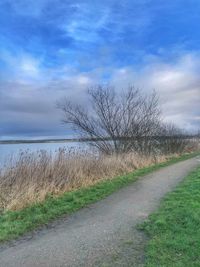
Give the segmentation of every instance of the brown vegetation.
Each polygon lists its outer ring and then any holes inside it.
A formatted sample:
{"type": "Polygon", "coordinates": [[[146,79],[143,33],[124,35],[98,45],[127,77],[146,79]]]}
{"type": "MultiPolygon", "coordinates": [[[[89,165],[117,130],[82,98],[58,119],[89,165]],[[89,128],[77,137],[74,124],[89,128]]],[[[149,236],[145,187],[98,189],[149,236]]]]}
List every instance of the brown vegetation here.
{"type": "MultiPolygon", "coordinates": [[[[81,151],[61,149],[54,154],[49,153],[41,150],[36,153],[24,152],[19,154],[17,159],[11,159],[7,167],[0,170],[0,210],[11,209],[21,209],[29,204],[44,200],[48,194],[58,195],[64,192],[88,186],[96,183],[99,181],[107,179],[111,179],[116,176],[131,172],[139,168],[146,167],[156,163],[164,162],[168,157],[178,155],[178,153],[168,151],[168,154],[161,153],[148,155],[131,152],[127,153],[115,154],[110,155],[90,153],[86,151],[81,151]]],[[[186,152],[191,152],[198,148],[196,140],[191,140],[187,145],[187,149],[181,151],[181,153],[186,152]]],[[[174,140],[172,138],[172,144],[168,139],[167,144],[168,148],[173,147],[174,140]]]]}
{"type": "Polygon", "coordinates": [[[44,200],[48,194],[52,194],[57,195],[62,193],[68,191],[93,184],[101,180],[109,179],[115,176],[130,172],[135,170],[158,162],[162,162],[166,160],[166,156],[144,156],[133,153],[129,153],[117,155],[110,155],[96,156],[87,152],[77,152],[70,150],[60,150],[54,155],[50,154],[44,151],[39,151],[36,153],[28,153],[30,152],[21,153],[16,163],[11,164],[0,173],[0,209],[18,209],[26,206],[31,203],[44,200]]]}

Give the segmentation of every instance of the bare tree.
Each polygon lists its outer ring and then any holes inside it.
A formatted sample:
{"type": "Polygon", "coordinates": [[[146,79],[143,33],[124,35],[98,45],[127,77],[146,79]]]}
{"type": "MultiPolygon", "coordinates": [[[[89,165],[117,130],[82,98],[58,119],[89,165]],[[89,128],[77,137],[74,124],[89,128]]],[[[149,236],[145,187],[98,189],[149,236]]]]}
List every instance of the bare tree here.
{"type": "Polygon", "coordinates": [[[164,154],[182,153],[182,152],[186,151],[186,148],[189,147],[190,142],[191,140],[187,133],[183,130],[181,129],[173,123],[162,123],[161,126],[160,130],[159,135],[161,138],[160,146],[160,151],[164,154]]]}
{"type": "Polygon", "coordinates": [[[63,122],[71,125],[74,130],[79,134],[81,138],[86,138],[91,140],[90,144],[96,147],[102,152],[107,154],[125,152],[133,150],[142,151],[149,149],[148,137],[154,135],[159,127],[160,121],[160,111],[158,103],[158,98],[155,92],[154,92],[147,96],[143,95],[140,91],[132,86],[128,87],[125,91],[118,93],[113,86],[98,86],[88,90],[89,102],[86,107],[82,105],[72,103],[65,98],[59,102],[58,106],[63,112],[63,122]]]}

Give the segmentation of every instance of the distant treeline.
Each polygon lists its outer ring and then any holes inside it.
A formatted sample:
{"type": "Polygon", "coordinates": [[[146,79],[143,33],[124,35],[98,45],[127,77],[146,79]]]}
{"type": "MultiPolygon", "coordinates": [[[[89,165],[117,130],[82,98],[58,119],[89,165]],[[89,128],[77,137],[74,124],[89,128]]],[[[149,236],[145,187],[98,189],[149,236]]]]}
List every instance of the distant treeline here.
{"type": "MultiPolygon", "coordinates": [[[[102,138],[78,138],[58,139],[47,139],[27,140],[0,140],[0,144],[25,144],[44,143],[57,143],[80,142],[88,142],[105,141],[109,141],[114,140],[109,137],[106,137],[102,138]]],[[[167,136],[163,135],[165,136],[148,136],[124,137],[120,137],[114,138],[117,142],[117,140],[130,141],[130,140],[135,141],[141,140],[141,141],[145,139],[152,140],[160,140],[179,139],[193,139],[200,138],[200,136],[198,135],[181,135],[167,136]]]]}

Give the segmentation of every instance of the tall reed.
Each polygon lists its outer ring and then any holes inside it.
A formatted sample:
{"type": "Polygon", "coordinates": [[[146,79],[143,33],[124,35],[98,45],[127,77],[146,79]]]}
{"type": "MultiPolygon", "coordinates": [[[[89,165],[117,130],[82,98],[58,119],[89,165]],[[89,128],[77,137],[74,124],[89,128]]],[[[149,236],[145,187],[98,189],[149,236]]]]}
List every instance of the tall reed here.
{"type": "Polygon", "coordinates": [[[4,168],[0,170],[0,210],[11,209],[20,209],[32,203],[44,200],[48,194],[58,195],[64,192],[77,189],[81,187],[85,187],[96,183],[101,180],[110,179],[115,176],[127,173],[146,166],[165,161],[167,157],[165,156],[144,156],[133,153],[121,154],[120,155],[100,156],[86,151],[82,151],[59,149],[58,151],[52,154],[42,150],[34,153],[28,151],[22,152],[15,158],[17,159],[11,158],[9,164],[4,168]]]}

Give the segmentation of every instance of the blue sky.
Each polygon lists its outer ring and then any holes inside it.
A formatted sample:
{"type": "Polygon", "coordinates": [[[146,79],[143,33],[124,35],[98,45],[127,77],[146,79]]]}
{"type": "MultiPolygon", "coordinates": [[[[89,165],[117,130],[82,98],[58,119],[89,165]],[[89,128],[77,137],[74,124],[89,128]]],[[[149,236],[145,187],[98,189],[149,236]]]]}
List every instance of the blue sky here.
{"type": "Polygon", "coordinates": [[[65,136],[71,132],[60,124],[61,114],[55,108],[55,101],[65,95],[74,101],[81,101],[84,97],[85,90],[91,85],[103,82],[114,84],[119,89],[131,83],[147,91],[155,88],[160,96],[165,119],[176,122],[182,127],[189,129],[198,129],[200,124],[200,113],[199,109],[200,95],[200,79],[199,75],[200,67],[200,33],[199,29],[200,17],[200,1],[196,0],[151,0],[126,0],[118,1],[110,0],[94,1],[40,0],[0,0],[0,139],[13,138],[59,136],[65,136]]]}

